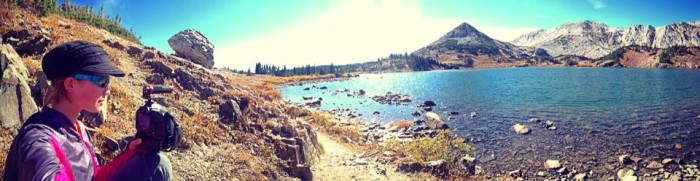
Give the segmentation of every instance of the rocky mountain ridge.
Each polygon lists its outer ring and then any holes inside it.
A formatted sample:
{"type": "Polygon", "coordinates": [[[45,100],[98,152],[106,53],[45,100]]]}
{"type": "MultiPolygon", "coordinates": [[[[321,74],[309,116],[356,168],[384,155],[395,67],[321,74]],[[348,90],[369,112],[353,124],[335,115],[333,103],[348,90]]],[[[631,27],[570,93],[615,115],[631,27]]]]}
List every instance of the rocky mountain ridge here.
{"type": "Polygon", "coordinates": [[[587,20],[581,22],[567,23],[556,28],[550,29],[543,29],[522,35],[513,40],[512,43],[519,46],[524,46],[542,48],[548,51],[552,56],[565,55],[575,55],[584,56],[590,58],[599,58],[610,53],[618,48],[635,45],[640,46],[646,46],[654,48],[668,48],[674,46],[700,46],[700,21],[682,22],[676,22],[656,28],[649,25],[634,25],[624,28],[611,27],[603,23],[594,21],[587,20]]]}
{"type": "Polygon", "coordinates": [[[463,23],[458,26],[444,35],[434,42],[412,53],[414,55],[434,59],[439,63],[446,67],[489,67],[525,64],[530,64],[536,62],[544,62],[550,59],[543,54],[538,54],[539,50],[535,49],[522,48],[509,43],[496,40],[489,37],[467,23],[463,23]]]}

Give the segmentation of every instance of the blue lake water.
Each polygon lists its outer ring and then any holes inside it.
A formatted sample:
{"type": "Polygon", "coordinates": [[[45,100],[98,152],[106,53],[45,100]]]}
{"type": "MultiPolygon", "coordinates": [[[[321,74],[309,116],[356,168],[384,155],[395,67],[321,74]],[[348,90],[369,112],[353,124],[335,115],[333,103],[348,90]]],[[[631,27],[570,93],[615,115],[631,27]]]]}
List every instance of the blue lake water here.
{"type": "Polygon", "coordinates": [[[646,160],[658,161],[666,157],[695,162],[700,158],[700,120],[696,119],[700,111],[700,70],[682,69],[585,68],[559,67],[531,67],[527,68],[494,68],[402,73],[366,74],[344,81],[310,83],[299,86],[280,87],[285,100],[296,103],[304,103],[303,96],[319,97],[323,98],[320,109],[326,111],[344,109],[350,110],[334,113],[345,115],[350,114],[359,115],[363,121],[387,122],[402,119],[414,120],[423,118],[410,115],[418,110],[417,106],[427,100],[437,103],[433,110],[444,118],[455,133],[463,137],[476,147],[478,158],[494,158],[485,160],[484,167],[488,170],[507,170],[522,169],[537,171],[546,159],[559,159],[581,170],[607,171],[605,166],[622,154],[630,154],[646,160]],[[371,96],[387,94],[386,92],[406,94],[414,101],[406,105],[396,105],[380,104],[372,100],[371,96]],[[532,117],[554,121],[557,130],[546,130],[543,123],[531,124],[527,120],[532,117]],[[516,123],[531,125],[532,133],[518,136],[511,128],[516,123]],[[348,96],[345,89],[350,92],[362,90],[367,92],[365,96],[348,96]],[[447,120],[449,112],[460,112],[454,119],[447,120]],[[469,112],[477,112],[478,116],[473,119],[469,117],[469,112]],[[329,88],[302,90],[312,86],[329,88]]]}

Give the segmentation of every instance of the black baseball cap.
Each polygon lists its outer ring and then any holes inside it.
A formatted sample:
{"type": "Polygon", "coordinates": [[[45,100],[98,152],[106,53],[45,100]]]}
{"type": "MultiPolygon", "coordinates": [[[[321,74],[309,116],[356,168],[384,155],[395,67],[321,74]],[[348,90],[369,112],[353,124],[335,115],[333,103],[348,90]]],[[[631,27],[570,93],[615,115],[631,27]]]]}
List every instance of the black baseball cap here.
{"type": "Polygon", "coordinates": [[[119,77],[122,77],[126,74],[120,69],[111,63],[110,59],[106,51],[99,45],[85,41],[79,40],[64,43],[55,47],[44,56],[42,62],[42,68],[49,80],[60,77],[79,73],[102,74],[106,74],[119,77]]]}

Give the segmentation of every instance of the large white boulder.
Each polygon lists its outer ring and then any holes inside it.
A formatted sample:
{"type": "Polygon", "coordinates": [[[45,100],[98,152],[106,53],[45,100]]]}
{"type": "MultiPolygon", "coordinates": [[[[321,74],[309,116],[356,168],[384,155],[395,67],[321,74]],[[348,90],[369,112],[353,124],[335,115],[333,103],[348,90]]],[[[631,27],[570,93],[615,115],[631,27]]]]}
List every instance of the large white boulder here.
{"type": "Polygon", "coordinates": [[[214,66],[214,56],[213,58],[214,50],[214,45],[202,34],[196,30],[192,29],[186,29],[172,36],[168,41],[169,44],[177,54],[177,55],[181,57],[210,69],[214,66]]]}

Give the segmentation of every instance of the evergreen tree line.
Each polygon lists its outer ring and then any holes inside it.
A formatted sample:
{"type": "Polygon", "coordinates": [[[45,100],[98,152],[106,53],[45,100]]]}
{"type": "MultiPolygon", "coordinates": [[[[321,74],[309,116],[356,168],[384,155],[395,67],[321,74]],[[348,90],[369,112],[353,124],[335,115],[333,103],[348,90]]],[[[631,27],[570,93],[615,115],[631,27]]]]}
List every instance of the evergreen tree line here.
{"type": "Polygon", "coordinates": [[[113,34],[130,41],[141,45],[140,38],[136,36],[133,30],[128,30],[120,24],[122,19],[119,15],[112,17],[103,14],[104,7],[102,5],[97,9],[90,5],[84,5],[72,4],[70,0],[64,0],[60,6],[57,5],[57,0],[1,0],[7,4],[13,4],[23,8],[33,10],[42,16],[47,16],[52,13],[56,13],[66,18],[85,23],[95,27],[104,29],[113,34]]]}
{"type": "MultiPolygon", "coordinates": [[[[259,74],[268,74],[278,76],[282,76],[305,75],[318,75],[335,74],[339,74],[345,72],[339,67],[337,67],[332,64],[328,65],[313,66],[309,65],[304,66],[300,66],[288,69],[285,64],[282,68],[274,65],[269,65],[258,62],[255,66],[254,72],[252,73],[259,74]]],[[[246,74],[250,74],[250,70],[246,74]]]]}
{"type": "Polygon", "coordinates": [[[390,54],[388,58],[378,58],[377,61],[370,61],[370,62],[341,65],[337,66],[333,64],[327,65],[311,65],[299,66],[288,69],[286,65],[281,67],[273,65],[264,64],[257,62],[253,71],[249,70],[245,71],[241,70],[231,70],[242,74],[250,75],[255,74],[264,74],[278,76],[312,75],[319,75],[334,74],[337,76],[344,73],[353,72],[366,72],[381,71],[382,69],[380,62],[383,61],[391,61],[400,64],[406,64],[412,71],[422,71],[431,70],[435,68],[444,66],[432,59],[413,55],[414,54],[403,53],[405,54],[390,54]]]}

